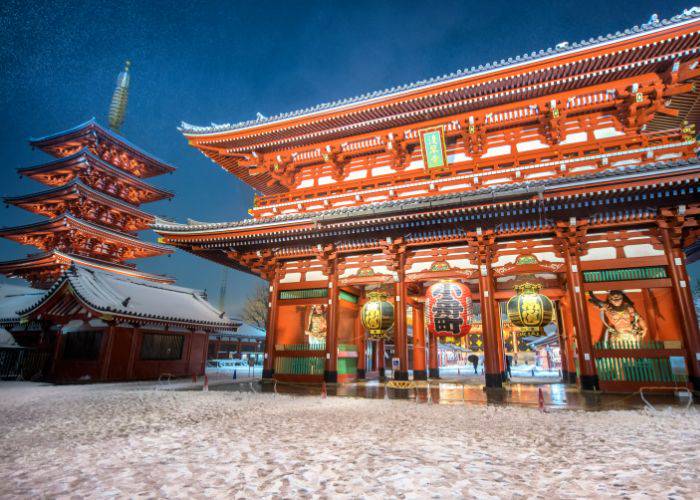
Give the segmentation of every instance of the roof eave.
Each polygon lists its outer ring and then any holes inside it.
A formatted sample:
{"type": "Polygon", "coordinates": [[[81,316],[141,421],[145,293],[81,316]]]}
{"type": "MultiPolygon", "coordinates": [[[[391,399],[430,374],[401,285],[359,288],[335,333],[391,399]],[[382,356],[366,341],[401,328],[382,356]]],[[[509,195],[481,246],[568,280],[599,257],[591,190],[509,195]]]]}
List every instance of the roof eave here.
{"type": "Polygon", "coordinates": [[[347,111],[366,106],[380,103],[400,97],[405,97],[457,83],[463,83],[500,72],[523,68],[551,60],[583,52],[596,50],[606,46],[628,41],[637,38],[652,36],[670,28],[682,27],[697,22],[700,12],[689,12],[678,16],[693,16],[677,22],[663,20],[658,22],[659,27],[650,29],[638,26],[624,31],[634,31],[631,33],[619,32],[602,41],[591,43],[584,41],[568,49],[557,49],[553,54],[551,48],[542,56],[532,58],[526,54],[524,60],[502,65],[496,62],[485,66],[490,69],[479,70],[473,67],[464,75],[457,75],[443,79],[439,77],[430,79],[427,83],[404,90],[389,89],[386,94],[363,99],[363,96],[347,99],[353,101],[344,105],[339,100],[321,109],[297,110],[253,122],[244,122],[244,126],[230,125],[225,130],[197,132],[186,127],[206,129],[212,127],[198,127],[182,122],[179,129],[187,139],[195,142],[199,139],[239,133],[243,135],[259,129],[269,128],[297,120],[321,116],[328,114],[347,111]],[[429,82],[438,79],[433,83],[429,82]]]}

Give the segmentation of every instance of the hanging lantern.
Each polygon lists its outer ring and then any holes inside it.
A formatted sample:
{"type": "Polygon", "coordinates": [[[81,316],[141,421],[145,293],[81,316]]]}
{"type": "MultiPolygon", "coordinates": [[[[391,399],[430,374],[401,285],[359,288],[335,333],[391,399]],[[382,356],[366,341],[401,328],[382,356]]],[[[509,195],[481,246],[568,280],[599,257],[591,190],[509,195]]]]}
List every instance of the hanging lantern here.
{"type": "Polygon", "coordinates": [[[426,305],[427,325],[429,333],[440,337],[463,337],[469,333],[473,319],[473,310],[470,290],[467,286],[456,281],[441,281],[430,286],[427,291],[426,298],[426,305]]]}
{"type": "Polygon", "coordinates": [[[370,292],[368,295],[369,300],[364,304],[361,310],[361,321],[371,338],[378,339],[391,339],[395,313],[393,304],[387,300],[387,294],[382,292],[370,292]]]}
{"type": "Polygon", "coordinates": [[[533,335],[543,335],[542,327],[548,324],[552,321],[554,310],[554,306],[551,300],[547,297],[539,293],[542,287],[539,283],[525,282],[514,286],[517,294],[508,301],[507,306],[507,314],[509,319],[512,324],[520,328],[521,332],[533,335]]]}
{"type": "Polygon", "coordinates": [[[464,337],[463,337],[462,337],[441,336],[440,341],[445,344],[448,344],[460,347],[463,347],[462,342],[463,344],[464,337]]]}

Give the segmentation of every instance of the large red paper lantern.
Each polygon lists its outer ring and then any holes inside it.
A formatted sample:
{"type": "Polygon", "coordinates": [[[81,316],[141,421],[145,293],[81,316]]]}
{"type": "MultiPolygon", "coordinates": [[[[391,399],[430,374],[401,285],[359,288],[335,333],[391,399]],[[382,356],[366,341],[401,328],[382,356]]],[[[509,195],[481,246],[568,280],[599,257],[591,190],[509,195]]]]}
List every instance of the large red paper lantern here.
{"type": "Polygon", "coordinates": [[[442,337],[461,337],[467,335],[470,331],[473,318],[473,310],[470,290],[467,286],[456,281],[441,281],[430,286],[427,291],[426,302],[427,327],[430,334],[442,337]]]}

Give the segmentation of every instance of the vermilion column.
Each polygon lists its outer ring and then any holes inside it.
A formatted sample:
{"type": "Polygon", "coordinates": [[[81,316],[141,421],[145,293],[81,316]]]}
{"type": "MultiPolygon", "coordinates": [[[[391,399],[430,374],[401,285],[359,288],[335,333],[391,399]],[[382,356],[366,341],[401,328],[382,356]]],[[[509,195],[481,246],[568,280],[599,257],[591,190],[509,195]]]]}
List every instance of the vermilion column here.
{"type": "Polygon", "coordinates": [[[564,316],[570,315],[564,299],[558,301],[556,307],[559,335],[560,350],[562,369],[562,382],[569,384],[576,383],[576,376],[575,367],[573,362],[569,339],[570,333],[568,324],[565,324],[564,316]]]}
{"type": "Polygon", "coordinates": [[[479,274],[479,287],[481,308],[482,326],[482,336],[484,344],[484,360],[485,384],[487,388],[498,388],[502,387],[502,369],[501,369],[498,328],[495,324],[495,318],[494,309],[495,301],[493,296],[494,292],[493,279],[490,265],[486,264],[481,264],[479,274]]]}
{"type": "Polygon", "coordinates": [[[324,377],[325,381],[331,383],[337,382],[337,359],[338,355],[337,342],[337,331],[339,311],[338,277],[337,272],[337,263],[334,261],[331,265],[329,280],[329,297],[328,320],[326,344],[326,359],[324,377]]]}
{"type": "Polygon", "coordinates": [[[503,380],[503,369],[502,350],[500,335],[500,322],[496,322],[498,312],[494,294],[495,288],[491,266],[494,249],[494,238],[492,234],[483,234],[477,229],[477,235],[471,246],[476,250],[479,267],[478,274],[482,324],[482,335],[484,346],[484,361],[485,383],[486,388],[501,388],[503,380]]]}
{"type": "Polygon", "coordinates": [[[277,271],[275,271],[270,285],[270,291],[269,308],[267,322],[264,359],[262,379],[270,379],[274,376],[275,348],[275,334],[277,317],[278,311],[279,279],[277,271]]]}
{"type": "MultiPolygon", "coordinates": [[[[358,308],[357,315],[355,321],[355,325],[354,336],[358,354],[357,363],[357,379],[364,379],[366,375],[366,361],[365,363],[366,349],[365,333],[361,321],[361,307],[358,308]]],[[[364,302],[360,301],[357,306],[360,306],[364,302]]]]}
{"type": "Polygon", "coordinates": [[[380,340],[376,342],[375,346],[377,349],[377,367],[380,379],[385,377],[385,357],[384,340],[380,340]]]}
{"type": "MultiPolygon", "coordinates": [[[[139,345],[138,340],[140,335],[138,327],[132,327],[131,331],[131,335],[130,352],[127,367],[127,379],[134,379],[134,368],[139,345]]],[[[206,361],[207,355],[206,350],[204,354],[204,358],[206,361]]],[[[208,341],[204,343],[208,346],[208,341]]]]}
{"type": "Polygon", "coordinates": [[[425,338],[424,315],[424,305],[419,303],[414,303],[413,308],[413,376],[414,380],[427,380],[426,361],[426,345],[425,338]]]}
{"type": "Polygon", "coordinates": [[[104,347],[101,361],[100,370],[99,376],[100,380],[107,380],[111,361],[113,347],[114,341],[114,327],[111,323],[105,331],[106,338],[104,342],[104,347]]]}
{"type": "MultiPolygon", "coordinates": [[[[493,323],[496,336],[496,344],[498,348],[498,354],[499,370],[501,374],[501,378],[504,383],[507,379],[505,354],[505,347],[501,330],[501,313],[498,301],[494,299],[492,307],[493,315],[493,323]]],[[[491,279],[491,283],[494,284],[494,280],[492,275],[491,279]]],[[[495,284],[493,289],[495,292],[495,284]]]]}
{"type": "Polygon", "coordinates": [[[438,353],[438,346],[437,339],[435,335],[429,334],[429,374],[430,378],[439,378],[438,353]]]}
{"type": "Polygon", "coordinates": [[[406,307],[407,295],[404,271],[405,254],[398,255],[399,260],[398,281],[395,287],[396,291],[395,314],[395,345],[396,355],[399,359],[400,366],[399,370],[394,370],[394,379],[399,380],[408,380],[408,351],[407,340],[406,307]]]}
{"type": "Polygon", "coordinates": [[[574,332],[578,348],[581,388],[585,390],[594,390],[598,388],[598,379],[595,368],[586,301],[584,289],[581,277],[579,257],[573,248],[569,247],[569,251],[564,252],[567,281],[567,289],[574,325],[574,332]]]}
{"type": "Polygon", "coordinates": [[[696,390],[700,388],[700,338],[690,285],[685,264],[685,256],[678,242],[674,242],[668,227],[661,227],[660,231],[665,253],[669,261],[668,267],[672,283],[675,301],[677,305],[679,313],[684,346],[688,353],[689,375],[691,381],[696,390]]]}

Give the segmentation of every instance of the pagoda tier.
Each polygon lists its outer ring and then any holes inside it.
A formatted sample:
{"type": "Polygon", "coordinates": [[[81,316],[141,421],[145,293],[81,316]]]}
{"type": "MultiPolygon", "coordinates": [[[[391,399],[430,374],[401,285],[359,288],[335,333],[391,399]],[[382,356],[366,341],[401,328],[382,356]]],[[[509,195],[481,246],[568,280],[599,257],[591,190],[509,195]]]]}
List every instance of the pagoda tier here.
{"type": "Polygon", "coordinates": [[[99,158],[142,179],[172,172],[175,168],[145,152],[114,132],[104,128],[96,122],[94,118],[76,127],[59,133],[29,140],[31,145],[55,157],[60,158],[73,155],[86,148],[99,158]]]}
{"type": "Polygon", "coordinates": [[[169,277],[139,271],[131,264],[117,264],[97,259],[64,253],[57,250],[53,250],[49,252],[31,255],[26,258],[9,261],[0,262],[0,273],[12,278],[24,279],[32,283],[35,287],[48,288],[68,269],[74,264],[115,273],[136,278],[140,278],[159,283],[174,283],[175,280],[169,277]]]}
{"type": "Polygon", "coordinates": [[[27,225],[0,229],[0,236],[4,237],[22,244],[34,246],[45,252],[55,249],[65,253],[100,259],[110,262],[121,262],[125,260],[162,255],[173,252],[163,246],[142,241],[128,234],[115,231],[78,219],[70,215],[63,215],[50,220],[27,225]]]}
{"type": "Polygon", "coordinates": [[[658,161],[669,154],[692,155],[681,136],[693,138],[698,96],[693,84],[699,76],[700,22],[697,9],[660,23],[652,23],[613,35],[576,44],[565,44],[545,51],[398,88],[250,122],[209,127],[181,126],[190,144],[265,195],[250,212],[257,218],[282,213],[316,211],[430,193],[438,195],[444,191],[481,188],[483,171],[491,184],[515,182],[523,179],[571,175],[571,170],[549,162],[573,158],[579,167],[598,169],[608,167],[597,162],[597,154],[638,149],[664,142],[664,151],[653,150],[651,160],[658,161]],[[442,127],[449,168],[427,169],[421,160],[420,129],[442,127]],[[461,174],[470,174],[476,179],[460,180],[461,174]]]}
{"type": "Polygon", "coordinates": [[[154,217],[140,210],[129,204],[88,187],[77,178],[65,185],[36,193],[20,196],[3,198],[6,204],[16,206],[37,214],[52,218],[68,213],[78,218],[103,226],[131,233],[148,228],[154,221],[154,217]]]}
{"type": "Polygon", "coordinates": [[[81,149],[71,155],[49,163],[18,169],[19,174],[31,178],[48,186],[62,186],[77,178],[87,186],[137,206],[141,204],[174,197],[172,193],[152,186],[138,178],[102,160],[86,149],[81,149]]]}

